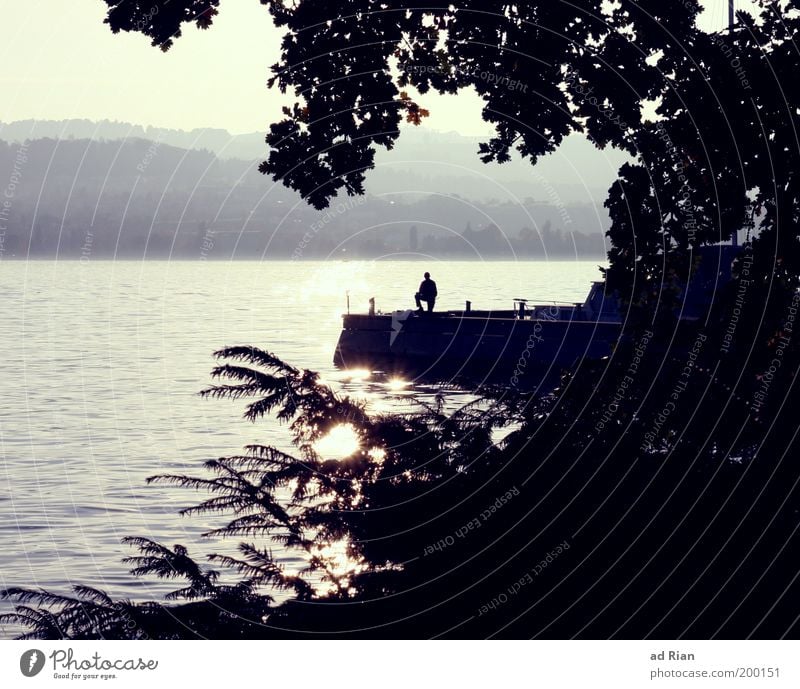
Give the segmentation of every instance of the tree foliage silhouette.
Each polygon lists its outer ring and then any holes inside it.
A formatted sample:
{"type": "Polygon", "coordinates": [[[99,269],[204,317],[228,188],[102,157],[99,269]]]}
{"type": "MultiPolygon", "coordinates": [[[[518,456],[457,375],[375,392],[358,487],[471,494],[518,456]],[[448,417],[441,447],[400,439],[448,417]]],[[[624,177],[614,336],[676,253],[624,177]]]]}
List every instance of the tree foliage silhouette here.
{"type": "Polygon", "coordinates": [[[126,0],[104,0],[109,7],[106,22],[114,33],[122,31],[139,32],[152,39],[152,44],[167,52],[175,40],[182,35],[182,23],[192,23],[204,30],[211,26],[218,10],[219,0],[156,0],[130,2],[126,0]]]}
{"type": "Polygon", "coordinates": [[[457,480],[467,461],[486,461],[498,452],[491,439],[492,416],[467,407],[452,417],[436,406],[408,416],[367,416],[363,406],[319,383],[317,374],[292,368],[267,352],[251,347],[231,347],[216,353],[228,362],[215,368],[212,375],[230,382],[208,388],[203,394],[210,397],[253,398],[244,415],[254,421],[269,413],[290,424],[298,457],[286,454],[271,446],[251,445],[243,455],[208,461],[205,467],[210,476],[161,475],[149,480],[206,491],[210,497],[182,512],[188,515],[209,513],[232,516],[227,524],[205,535],[256,538],[301,552],[307,564],[298,574],[287,574],[269,550],[244,541],[239,545],[240,557],[212,554],[209,561],[242,576],[234,585],[220,584],[220,572],[200,566],[180,544],[169,548],[145,538],[125,539],[141,553],[127,559],[133,575],[185,580],[186,585],[165,596],[167,601],[183,601],[179,607],[115,601],[91,588],[76,587],[74,598],[21,589],[9,589],[2,594],[21,603],[14,613],[1,617],[7,623],[28,625],[42,638],[90,638],[119,636],[129,617],[135,634],[151,637],[218,636],[235,630],[234,636],[270,634],[263,621],[288,615],[266,591],[291,592],[294,605],[318,599],[336,600],[390,590],[399,570],[397,540],[390,545],[372,538],[386,523],[368,516],[371,510],[396,501],[412,500],[429,491],[431,485],[447,477],[457,480]],[[356,424],[361,448],[345,461],[325,459],[313,448],[317,441],[342,422],[356,424]],[[46,608],[38,610],[25,607],[31,600],[46,608]]]}

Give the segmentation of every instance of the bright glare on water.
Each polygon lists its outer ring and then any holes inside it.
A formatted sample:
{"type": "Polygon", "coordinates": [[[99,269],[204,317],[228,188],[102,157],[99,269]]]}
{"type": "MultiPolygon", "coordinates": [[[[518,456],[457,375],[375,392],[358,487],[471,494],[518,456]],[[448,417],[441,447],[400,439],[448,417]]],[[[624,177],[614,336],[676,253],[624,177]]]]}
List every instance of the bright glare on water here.
{"type": "MultiPolygon", "coordinates": [[[[132,553],[119,542],[125,535],[142,535],[168,544],[183,543],[197,556],[234,545],[203,542],[199,535],[209,527],[222,525],[222,518],[180,518],[176,512],[204,497],[191,491],[162,486],[145,486],[145,478],[156,473],[198,473],[202,460],[237,453],[245,443],[277,444],[287,450],[287,429],[269,420],[254,425],[241,419],[244,403],[200,398],[196,393],[209,383],[213,351],[232,344],[255,345],[272,351],[294,365],[319,371],[323,379],[369,401],[370,409],[383,411],[408,405],[435,392],[402,379],[376,380],[366,371],[345,373],[333,369],[332,358],[349,290],[351,311],[366,311],[369,297],[375,297],[378,310],[410,308],[423,272],[429,269],[439,288],[438,309],[462,308],[468,298],[475,309],[512,307],[512,299],[580,301],[599,274],[595,262],[411,262],[389,261],[337,262],[94,262],[4,261],[0,265],[4,320],[0,335],[2,394],[0,401],[0,452],[3,480],[0,484],[0,586],[23,585],[65,591],[70,583],[90,584],[132,598],[159,597],[170,584],[147,579],[133,583],[120,559],[132,553]]],[[[355,451],[356,436],[339,429],[326,451],[343,456],[355,451]]]]}
{"type": "Polygon", "coordinates": [[[328,459],[344,459],[354,454],[360,447],[359,439],[355,430],[351,424],[340,424],[332,429],[316,443],[314,448],[321,458],[328,459]]]}

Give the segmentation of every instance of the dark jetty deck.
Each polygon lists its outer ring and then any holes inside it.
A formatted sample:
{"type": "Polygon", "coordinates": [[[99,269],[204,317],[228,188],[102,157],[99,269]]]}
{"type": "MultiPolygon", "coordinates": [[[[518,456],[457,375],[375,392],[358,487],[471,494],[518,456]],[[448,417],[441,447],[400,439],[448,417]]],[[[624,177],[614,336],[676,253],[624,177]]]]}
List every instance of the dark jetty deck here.
{"type": "Polygon", "coordinates": [[[336,348],[334,364],[343,368],[364,368],[402,375],[499,379],[505,378],[512,382],[523,381],[529,384],[554,376],[583,358],[598,359],[610,354],[621,333],[622,325],[619,321],[583,320],[581,310],[562,310],[557,318],[552,315],[540,318],[520,318],[515,311],[478,311],[423,314],[406,311],[375,315],[355,314],[343,316],[343,328],[336,348]]]}

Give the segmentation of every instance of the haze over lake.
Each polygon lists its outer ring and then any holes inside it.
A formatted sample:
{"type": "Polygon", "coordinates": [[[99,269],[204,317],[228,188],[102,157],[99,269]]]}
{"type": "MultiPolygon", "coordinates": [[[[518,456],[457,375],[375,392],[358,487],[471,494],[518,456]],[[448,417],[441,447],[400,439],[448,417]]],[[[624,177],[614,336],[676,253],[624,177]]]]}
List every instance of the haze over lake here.
{"type": "MultiPolygon", "coordinates": [[[[64,591],[74,578],[135,599],[156,596],[171,588],[150,578],[132,582],[119,558],[132,554],[119,541],[125,535],[143,535],[167,543],[183,543],[198,555],[209,550],[199,535],[214,522],[205,517],[181,518],[175,513],[196,501],[193,492],[145,485],[145,478],[156,473],[181,471],[196,474],[202,460],[238,452],[245,443],[286,444],[287,431],[271,419],[254,425],[241,419],[244,403],[202,399],[196,394],[209,383],[214,351],[225,345],[248,344],[271,350],[295,366],[317,370],[325,379],[369,400],[371,409],[401,408],[417,399],[431,399],[437,389],[429,385],[398,387],[394,381],[360,377],[352,379],[331,365],[349,289],[352,311],[365,311],[369,297],[375,296],[378,309],[410,308],[423,270],[430,270],[439,285],[438,309],[460,309],[468,298],[475,308],[511,308],[513,297],[563,301],[582,301],[592,280],[600,278],[596,262],[419,262],[397,261],[351,262],[149,262],[95,261],[5,261],[0,264],[0,284],[5,308],[0,340],[3,395],[0,399],[0,451],[4,473],[0,497],[0,528],[6,547],[6,563],[0,574],[1,586],[24,585],[64,591]]],[[[454,404],[459,393],[449,391],[454,404]]]]}

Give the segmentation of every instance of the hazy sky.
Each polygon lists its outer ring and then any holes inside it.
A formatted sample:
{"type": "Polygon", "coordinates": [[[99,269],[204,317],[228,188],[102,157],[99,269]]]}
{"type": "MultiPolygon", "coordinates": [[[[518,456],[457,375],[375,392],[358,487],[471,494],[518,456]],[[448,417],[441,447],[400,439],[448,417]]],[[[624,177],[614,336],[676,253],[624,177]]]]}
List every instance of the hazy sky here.
{"type": "MultiPolygon", "coordinates": [[[[150,46],[150,40],[142,35],[123,33],[114,36],[103,22],[106,5],[100,0],[0,0],[0,17],[5,39],[0,46],[0,90],[0,120],[85,118],[128,121],[138,124],[178,128],[217,127],[236,133],[266,130],[269,123],[280,118],[280,106],[289,99],[266,87],[270,66],[278,60],[281,34],[272,24],[268,10],[256,0],[226,0],[210,31],[200,31],[189,25],[167,54],[150,46]]],[[[488,131],[480,118],[480,99],[468,95],[456,97],[425,97],[433,112],[427,126],[477,135],[488,131]]]]}
{"type": "MultiPolygon", "coordinates": [[[[5,36],[0,49],[0,121],[7,122],[23,119],[109,119],[171,128],[220,127],[235,133],[265,130],[270,122],[279,119],[283,96],[266,88],[270,65],[278,60],[280,33],[272,24],[268,11],[256,0],[225,0],[211,30],[203,32],[189,26],[167,54],[151,47],[148,38],[137,34],[112,34],[103,22],[106,6],[101,0],[0,0],[0,22],[5,36]]],[[[488,132],[480,117],[480,101],[470,94],[445,97],[429,94],[419,101],[433,112],[425,127],[477,135],[488,132]]],[[[726,3],[722,0],[709,0],[708,20],[715,25],[724,21],[726,3]]]]}

